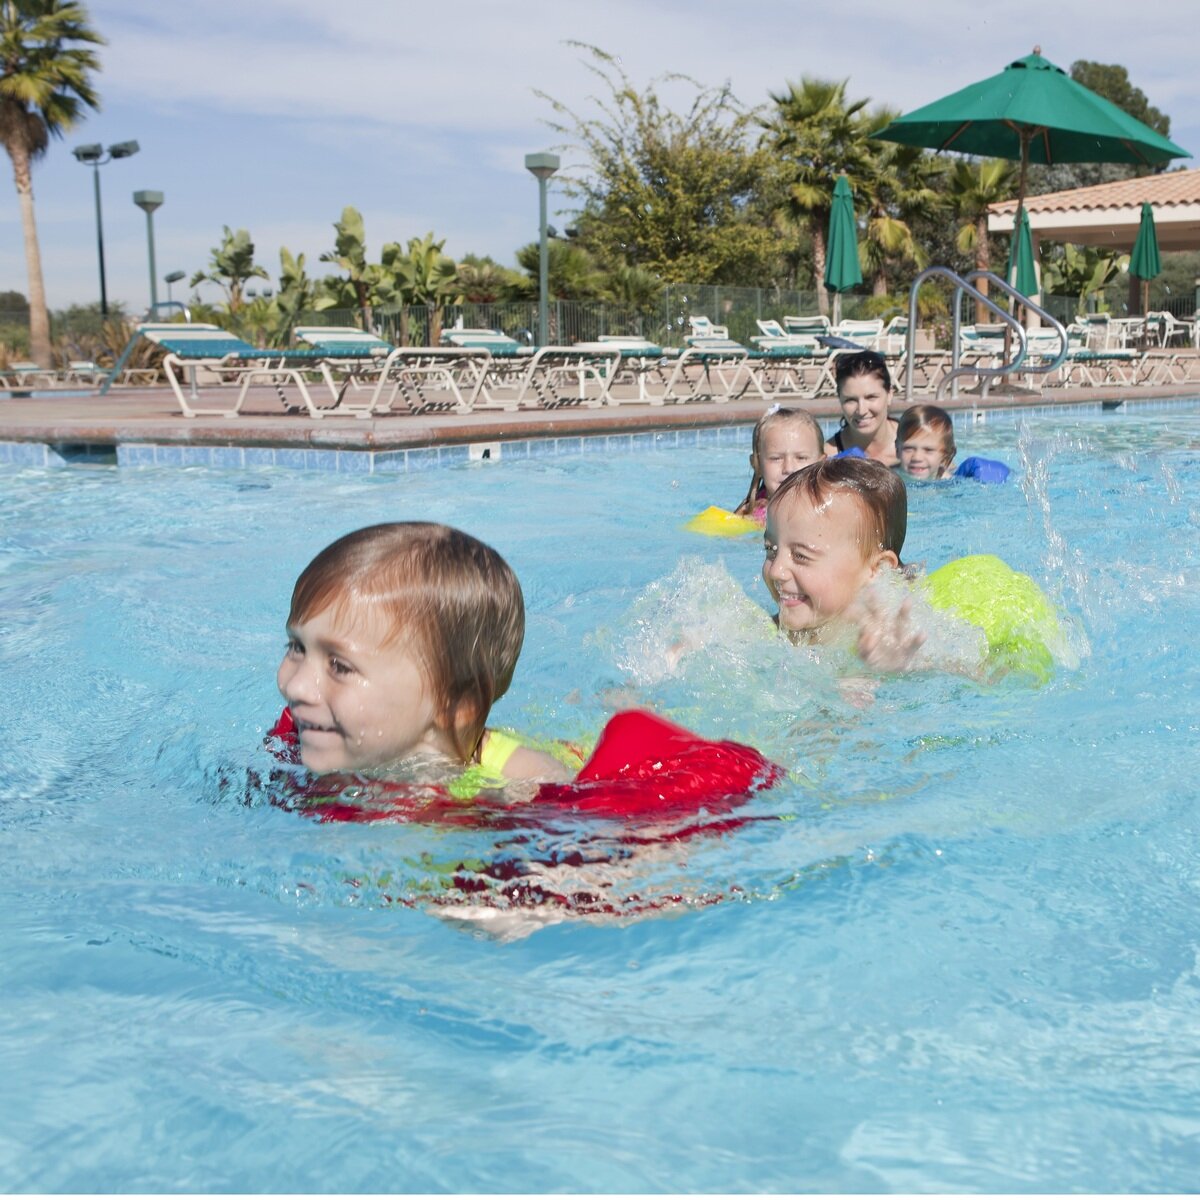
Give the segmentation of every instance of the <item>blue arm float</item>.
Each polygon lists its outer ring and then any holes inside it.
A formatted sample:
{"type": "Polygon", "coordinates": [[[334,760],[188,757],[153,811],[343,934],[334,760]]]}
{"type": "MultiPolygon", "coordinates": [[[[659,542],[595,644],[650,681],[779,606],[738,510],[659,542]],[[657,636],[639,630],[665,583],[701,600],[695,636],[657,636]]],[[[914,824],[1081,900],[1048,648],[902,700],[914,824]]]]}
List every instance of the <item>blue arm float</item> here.
{"type": "Polygon", "coordinates": [[[955,478],[974,479],[982,483],[1004,483],[1011,473],[1009,468],[1001,462],[973,456],[964,460],[954,473],[955,478]]]}

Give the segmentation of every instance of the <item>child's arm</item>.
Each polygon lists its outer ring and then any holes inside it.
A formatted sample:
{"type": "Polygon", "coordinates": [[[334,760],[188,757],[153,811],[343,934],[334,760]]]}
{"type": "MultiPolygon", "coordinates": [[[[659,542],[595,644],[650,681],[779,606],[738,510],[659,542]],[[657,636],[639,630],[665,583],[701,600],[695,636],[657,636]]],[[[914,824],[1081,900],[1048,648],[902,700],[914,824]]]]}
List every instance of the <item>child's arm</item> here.
{"type": "Polygon", "coordinates": [[[535,780],[541,782],[572,782],[576,773],[548,753],[526,746],[518,746],[504,765],[504,773],[507,778],[515,780],[535,780]]]}
{"type": "Polygon", "coordinates": [[[896,610],[888,612],[875,592],[868,591],[863,595],[856,619],[859,629],[857,651],[864,664],[875,670],[886,672],[900,672],[912,670],[918,653],[925,642],[926,634],[912,625],[912,598],[905,598],[896,610]]]}

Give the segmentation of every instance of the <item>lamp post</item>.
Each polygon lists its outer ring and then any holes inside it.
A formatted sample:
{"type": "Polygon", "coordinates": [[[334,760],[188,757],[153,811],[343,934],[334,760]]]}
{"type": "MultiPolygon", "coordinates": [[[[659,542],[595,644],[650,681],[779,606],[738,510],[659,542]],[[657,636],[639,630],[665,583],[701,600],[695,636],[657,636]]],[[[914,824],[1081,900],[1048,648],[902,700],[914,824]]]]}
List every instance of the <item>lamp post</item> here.
{"type": "Polygon", "coordinates": [[[150,286],[150,310],[152,320],[156,313],[157,305],[157,283],[153,223],[153,212],[163,204],[164,197],[162,192],[144,190],[133,193],[133,202],[146,212],[150,286]]]}
{"type": "Polygon", "coordinates": [[[172,291],[171,290],[173,284],[180,281],[185,278],[185,272],[181,270],[177,270],[169,273],[164,277],[168,290],[168,303],[173,303],[172,291]]]}
{"type": "Polygon", "coordinates": [[[525,155],[525,167],[538,178],[539,195],[539,347],[548,344],[548,253],[547,230],[547,185],[549,178],[560,168],[559,156],[546,152],[525,155]]]}
{"type": "Polygon", "coordinates": [[[107,150],[100,144],[88,144],[74,148],[73,154],[80,163],[94,167],[94,189],[99,267],[101,306],[102,317],[108,315],[103,237],[99,167],[115,159],[130,157],[140,150],[136,140],[112,144],[107,150]]]}

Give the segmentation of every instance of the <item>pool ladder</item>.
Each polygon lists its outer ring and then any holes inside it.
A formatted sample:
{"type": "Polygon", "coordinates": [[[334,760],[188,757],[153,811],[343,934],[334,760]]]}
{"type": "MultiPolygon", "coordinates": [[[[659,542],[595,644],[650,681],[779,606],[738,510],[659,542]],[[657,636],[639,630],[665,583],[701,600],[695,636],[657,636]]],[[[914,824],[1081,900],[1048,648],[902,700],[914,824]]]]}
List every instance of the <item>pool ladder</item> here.
{"type": "Polygon", "coordinates": [[[958,380],[969,375],[981,380],[979,400],[986,400],[992,381],[1016,372],[1048,374],[1058,369],[1067,358],[1068,338],[1064,326],[1042,307],[990,271],[976,270],[961,276],[945,266],[931,266],[919,273],[910,288],[908,326],[906,346],[906,377],[905,402],[911,405],[913,398],[913,371],[917,318],[917,300],[919,288],[926,280],[936,277],[946,279],[954,285],[951,370],[938,382],[935,399],[940,403],[948,386],[952,400],[959,398],[958,380]],[[980,306],[990,311],[1012,330],[1018,348],[1014,357],[996,367],[962,366],[961,358],[962,299],[968,295],[980,306]],[[1048,362],[1037,364],[1026,363],[1028,341],[1025,328],[1014,316],[976,288],[974,282],[985,278],[991,287],[997,288],[1018,303],[1036,314],[1058,334],[1060,341],[1058,353],[1048,362]]]}

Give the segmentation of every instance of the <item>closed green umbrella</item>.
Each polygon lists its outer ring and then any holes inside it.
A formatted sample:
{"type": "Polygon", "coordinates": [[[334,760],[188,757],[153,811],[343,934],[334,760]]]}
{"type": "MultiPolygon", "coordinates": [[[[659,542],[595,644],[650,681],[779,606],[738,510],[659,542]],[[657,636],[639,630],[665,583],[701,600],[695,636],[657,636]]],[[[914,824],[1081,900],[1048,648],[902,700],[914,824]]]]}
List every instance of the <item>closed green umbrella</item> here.
{"type": "Polygon", "coordinates": [[[842,174],[836,181],[833,195],[827,241],[824,279],[825,287],[835,293],[834,321],[836,325],[840,314],[840,294],[862,283],[857,242],[857,229],[851,188],[846,177],[842,174]]]}
{"type": "Polygon", "coordinates": [[[1148,293],[1149,281],[1157,276],[1161,271],[1161,260],[1158,246],[1152,206],[1147,200],[1142,205],[1140,226],[1128,265],[1129,273],[1143,280],[1142,312],[1148,308],[1148,293]]]}
{"type": "Polygon", "coordinates": [[[1032,237],[1027,210],[1021,207],[1011,241],[1008,263],[1005,278],[1015,289],[1025,296],[1032,296],[1038,291],[1038,282],[1032,245],[1032,237]]]}

